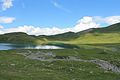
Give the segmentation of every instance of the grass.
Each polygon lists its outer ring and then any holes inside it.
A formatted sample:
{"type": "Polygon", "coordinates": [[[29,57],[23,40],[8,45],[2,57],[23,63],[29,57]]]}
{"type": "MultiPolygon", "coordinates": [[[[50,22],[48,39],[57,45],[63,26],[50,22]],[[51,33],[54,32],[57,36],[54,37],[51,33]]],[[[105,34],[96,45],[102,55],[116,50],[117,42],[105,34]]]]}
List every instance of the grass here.
{"type": "Polygon", "coordinates": [[[53,54],[57,56],[56,58],[68,57],[69,56],[75,57],[80,59],[89,60],[103,60],[107,61],[116,66],[120,67],[120,43],[119,24],[105,29],[96,30],[92,32],[94,33],[86,33],[81,35],[78,33],[79,34],[69,32],[62,35],[63,34],[52,36],[34,36],[32,35],[30,36],[25,33],[16,33],[1,35],[0,38],[1,43],[2,41],[14,43],[25,43],[31,44],[29,43],[36,44],[43,44],[54,45],[68,48],[67,49],[51,50],[16,50],[0,51],[0,80],[119,80],[120,78],[120,73],[116,73],[111,71],[107,71],[103,69],[99,66],[93,63],[89,62],[78,61],[68,60],[64,60],[46,61],[34,60],[17,53],[22,53],[24,54],[30,51],[34,54],[35,53],[41,52],[46,53],[52,52],[53,54]]]}
{"type": "Polygon", "coordinates": [[[120,74],[111,72],[112,71],[106,71],[101,68],[97,65],[89,62],[69,61],[65,60],[67,61],[62,60],[60,61],[44,61],[34,60],[27,58],[26,57],[19,54],[16,54],[20,52],[25,53],[28,51],[32,51],[32,53],[39,51],[42,52],[51,52],[58,56],[76,56],[83,59],[101,59],[109,61],[109,60],[113,61],[115,60],[119,61],[120,59],[120,54],[108,53],[101,53],[104,51],[100,49],[86,49],[82,48],[80,49],[72,49],[54,50],[14,50],[4,51],[0,51],[0,80],[116,80],[120,79],[120,74]]]}
{"type": "Polygon", "coordinates": [[[72,40],[68,43],[77,44],[100,44],[113,43],[119,43],[120,41],[120,34],[118,33],[88,33],[84,35],[83,35],[78,38],[74,40],[72,40]]]}

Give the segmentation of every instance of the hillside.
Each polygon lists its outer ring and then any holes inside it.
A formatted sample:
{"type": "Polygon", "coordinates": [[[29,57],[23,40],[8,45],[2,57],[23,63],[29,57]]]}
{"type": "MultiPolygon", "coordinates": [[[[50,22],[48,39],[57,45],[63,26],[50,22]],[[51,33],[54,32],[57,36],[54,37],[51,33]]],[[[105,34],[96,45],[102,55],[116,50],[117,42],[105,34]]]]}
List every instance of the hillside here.
{"type": "Polygon", "coordinates": [[[15,32],[13,33],[9,33],[1,35],[0,36],[0,42],[6,42],[10,43],[8,42],[13,43],[35,43],[33,42],[37,39],[33,37],[28,35],[28,34],[21,32],[15,32]]]}
{"type": "Polygon", "coordinates": [[[67,32],[65,33],[53,35],[50,35],[46,36],[48,35],[43,35],[37,36],[38,39],[45,38],[45,39],[55,41],[53,40],[63,41],[67,41],[75,39],[79,37],[80,36],[76,33],[72,32],[67,32]]]}
{"type": "Polygon", "coordinates": [[[78,38],[74,39],[76,40],[71,40],[70,43],[77,44],[99,44],[114,43],[120,43],[120,23],[118,23],[107,27],[101,28],[91,29],[84,31],[80,32],[82,35],[78,38]]]}
{"type": "MultiPolygon", "coordinates": [[[[119,37],[117,36],[116,35],[118,32],[118,36],[119,35],[120,29],[120,23],[116,23],[118,24],[114,24],[103,28],[93,28],[79,32],[76,33],[72,32],[68,32],[61,34],[47,36],[43,35],[38,36],[37,38],[41,39],[42,38],[46,38],[47,40],[51,40],[55,41],[53,40],[66,41],[72,40],[85,36],[83,35],[89,34],[96,35],[97,36],[101,34],[102,33],[106,34],[107,32],[107,34],[110,33],[117,33],[114,35],[117,37],[119,37]]],[[[110,36],[110,34],[109,34],[109,38],[110,36]]],[[[99,36],[100,37],[103,35],[99,36]]]]}
{"type": "Polygon", "coordinates": [[[96,43],[94,44],[99,43],[120,43],[120,23],[116,23],[118,24],[111,25],[107,27],[101,28],[94,28],[82,31],[77,33],[71,32],[67,32],[62,34],[52,35],[41,35],[37,36],[33,35],[29,35],[25,33],[21,32],[8,33],[6,34],[0,35],[0,42],[4,42],[17,43],[37,43],[41,44],[42,43],[46,43],[51,41],[52,42],[56,41],[60,41],[64,43],[64,42],[67,43],[65,42],[72,44],[70,43],[75,44],[92,44],[96,43]]]}
{"type": "Polygon", "coordinates": [[[102,33],[114,33],[118,32],[116,33],[120,32],[120,23],[116,23],[118,24],[114,24],[104,28],[94,29],[93,29],[89,32],[93,33],[95,32],[102,33]]]}

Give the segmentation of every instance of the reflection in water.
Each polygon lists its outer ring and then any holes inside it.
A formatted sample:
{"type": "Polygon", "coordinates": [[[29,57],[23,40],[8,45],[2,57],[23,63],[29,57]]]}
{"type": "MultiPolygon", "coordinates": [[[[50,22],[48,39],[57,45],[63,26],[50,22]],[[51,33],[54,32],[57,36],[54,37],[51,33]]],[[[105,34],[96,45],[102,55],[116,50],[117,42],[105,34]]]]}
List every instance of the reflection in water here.
{"type": "Polygon", "coordinates": [[[0,50],[4,50],[17,49],[64,49],[62,47],[50,45],[34,45],[20,44],[10,44],[6,43],[8,44],[4,43],[0,43],[0,50]]]}
{"type": "Polygon", "coordinates": [[[40,45],[36,46],[28,46],[23,49],[64,49],[61,47],[56,46],[44,45],[40,45]]]}
{"type": "Polygon", "coordinates": [[[10,48],[10,44],[0,43],[0,50],[9,50],[13,48],[11,46],[10,48]]]}

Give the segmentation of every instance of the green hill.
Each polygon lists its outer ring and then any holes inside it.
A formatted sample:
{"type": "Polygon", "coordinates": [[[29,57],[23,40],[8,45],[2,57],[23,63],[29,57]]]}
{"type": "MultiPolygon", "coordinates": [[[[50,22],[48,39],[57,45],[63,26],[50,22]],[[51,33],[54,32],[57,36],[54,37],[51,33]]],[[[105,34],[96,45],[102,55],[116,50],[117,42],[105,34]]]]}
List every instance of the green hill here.
{"type": "MultiPolygon", "coordinates": [[[[101,28],[93,28],[79,32],[76,33],[72,32],[68,32],[61,34],[47,36],[43,35],[42,36],[38,36],[39,39],[44,38],[46,38],[47,40],[51,40],[55,41],[53,40],[63,41],[67,41],[76,39],[84,36],[85,34],[85,36],[89,34],[91,34],[92,36],[90,37],[95,36],[96,37],[97,35],[97,38],[99,34],[99,37],[104,36],[104,37],[107,36],[109,36],[105,38],[107,38],[111,36],[111,38],[114,34],[116,37],[120,37],[118,36],[120,32],[120,23],[116,23],[118,24],[114,24],[107,27],[101,28]],[[110,34],[115,33],[112,35],[110,34]]],[[[91,35],[87,36],[89,37],[91,35]]]]}
{"type": "Polygon", "coordinates": [[[116,23],[118,24],[114,24],[107,27],[102,28],[90,29],[92,30],[88,32],[94,33],[95,32],[102,33],[100,32],[105,33],[113,33],[120,32],[120,23],[116,23]]]}
{"type": "Polygon", "coordinates": [[[0,42],[4,42],[17,43],[37,43],[42,44],[40,43],[56,42],[56,41],[64,43],[75,44],[90,44],[105,43],[120,43],[120,23],[118,23],[107,27],[101,28],[94,28],[82,31],[77,33],[71,32],[67,32],[62,34],[52,35],[41,35],[37,36],[33,35],[29,35],[25,33],[21,32],[8,33],[6,34],[0,35],[0,42]]]}
{"type": "Polygon", "coordinates": [[[36,39],[36,38],[33,37],[28,35],[28,34],[21,32],[16,32],[12,33],[9,33],[1,35],[0,36],[0,42],[7,42],[10,43],[8,42],[13,43],[34,43],[36,39]]]}
{"type": "Polygon", "coordinates": [[[68,43],[81,44],[91,44],[104,43],[120,43],[120,34],[118,33],[88,33],[74,40],[72,40],[68,43]]]}
{"type": "Polygon", "coordinates": [[[46,38],[48,40],[52,40],[52,41],[56,40],[61,41],[67,41],[75,39],[79,37],[80,36],[76,33],[72,32],[68,32],[60,34],[45,36],[47,35],[41,35],[36,37],[40,39],[42,38],[46,38]]]}
{"type": "Polygon", "coordinates": [[[103,44],[108,43],[120,43],[120,23],[118,23],[104,28],[99,28],[93,29],[95,28],[84,31],[80,32],[82,35],[74,40],[71,40],[70,43],[77,44],[97,44],[97,43],[101,44],[105,43],[103,44]]]}

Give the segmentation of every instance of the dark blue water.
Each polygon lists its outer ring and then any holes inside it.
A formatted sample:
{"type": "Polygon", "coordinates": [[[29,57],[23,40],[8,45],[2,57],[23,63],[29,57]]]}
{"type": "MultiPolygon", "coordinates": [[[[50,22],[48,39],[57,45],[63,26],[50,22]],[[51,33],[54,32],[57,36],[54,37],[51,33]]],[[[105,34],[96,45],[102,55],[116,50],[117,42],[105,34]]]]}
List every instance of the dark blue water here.
{"type": "Polygon", "coordinates": [[[16,44],[4,43],[0,43],[0,50],[5,50],[18,49],[64,49],[62,47],[50,45],[35,45],[21,44],[16,44]]]}

